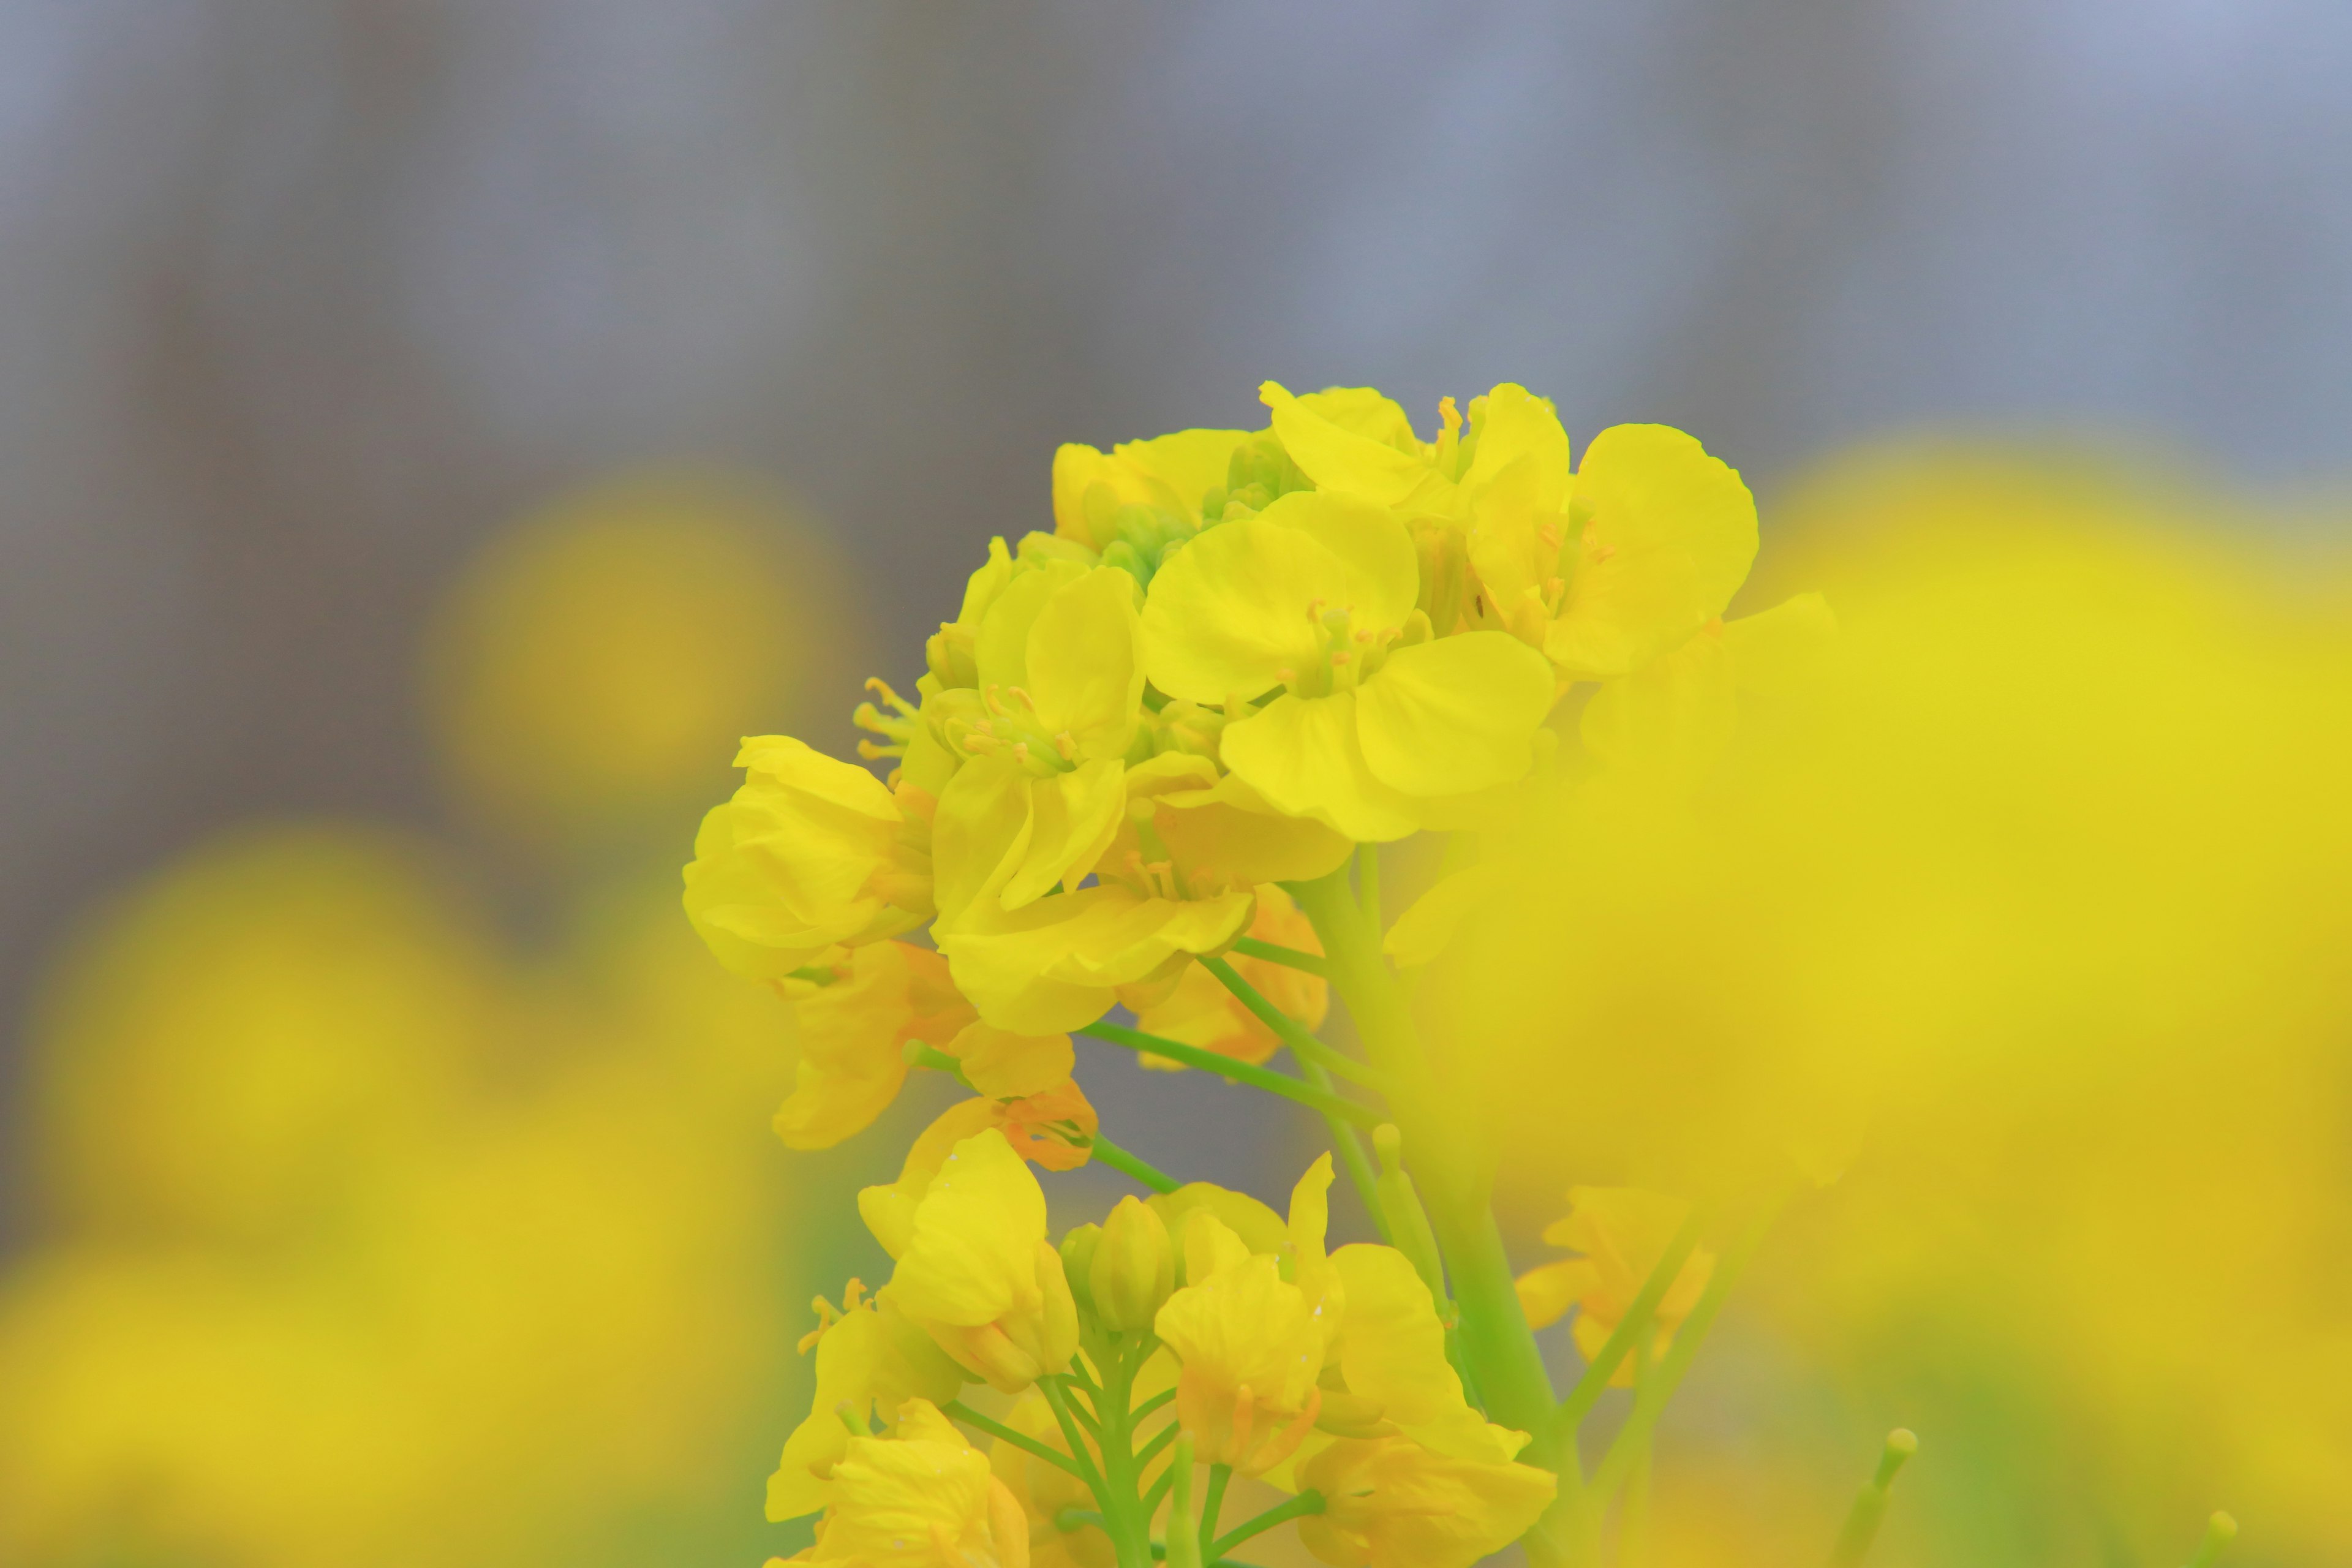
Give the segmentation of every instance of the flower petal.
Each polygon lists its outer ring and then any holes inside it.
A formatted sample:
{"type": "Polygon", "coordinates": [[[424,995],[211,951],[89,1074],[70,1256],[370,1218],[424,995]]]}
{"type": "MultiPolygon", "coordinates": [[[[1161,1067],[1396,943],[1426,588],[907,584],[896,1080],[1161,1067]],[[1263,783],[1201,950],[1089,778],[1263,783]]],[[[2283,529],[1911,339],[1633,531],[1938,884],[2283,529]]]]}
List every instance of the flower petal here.
{"type": "Polygon", "coordinates": [[[1323,629],[1309,609],[1348,602],[1355,573],[1310,532],[1250,517],[1213,527],[1167,557],[1153,578],[1142,617],[1150,679],[1162,693],[1212,705],[1234,696],[1255,697],[1283,682],[1283,670],[1303,670],[1322,656],[1323,629]]]}
{"type": "Polygon", "coordinates": [[[1359,694],[1356,712],[1363,755],[1372,773],[1391,788],[1414,796],[1456,795],[1509,782],[1524,774],[1532,761],[1532,737],[1550,710],[1556,691],[1552,672],[1544,658],[1517,639],[1502,633],[1479,630],[1399,649],[1365,682],[1359,694]]]}
{"type": "Polygon", "coordinates": [[[1356,842],[1381,842],[1404,837],[1419,828],[1411,800],[1373,775],[1358,736],[1359,692],[1348,691],[1323,698],[1279,697],[1265,710],[1223,730],[1221,751],[1227,766],[1278,811],[1319,821],[1356,842]]]}
{"type": "Polygon", "coordinates": [[[1746,576],[1758,545],[1754,501],[1737,474],[1687,435],[1660,425],[1628,425],[1606,429],[1591,444],[1574,482],[1574,512],[1587,520],[1562,603],[1547,641],[1547,651],[1571,679],[1598,679],[1632,672],[1719,616],[1746,576]]]}

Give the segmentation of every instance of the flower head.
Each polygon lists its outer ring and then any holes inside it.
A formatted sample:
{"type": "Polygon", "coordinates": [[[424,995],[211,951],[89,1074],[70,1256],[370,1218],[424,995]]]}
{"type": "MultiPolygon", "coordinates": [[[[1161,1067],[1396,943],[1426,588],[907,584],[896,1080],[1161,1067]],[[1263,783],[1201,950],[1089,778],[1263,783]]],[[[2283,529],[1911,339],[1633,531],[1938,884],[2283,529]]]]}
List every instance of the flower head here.
{"type": "Polygon", "coordinates": [[[1004,1392],[1014,1392],[1066,1365],[1077,1343],[1076,1310],[1056,1250],[1047,1242],[1045,1199],[1034,1177],[1001,1131],[987,1129],[955,1144],[912,1207],[875,1227],[887,1247],[896,1243],[897,1266],[886,1293],[910,1321],[923,1328],[956,1363],[1004,1392]]]}
{"type": "Polygon", "coordinates": [[[1018,1501],[957,1428],[927,1402],[911,1400],[891,1437],[852,1436],[844,1458],[833,1468],[830,1504],[806,1561],[878,1568],[1029,1568],[1029,1525],[1018,1501]]]}
{"type": "Polygon", "coordinates": [[[1162,565],[1143,610],[1149,672],[1154,687],[1172,697],[1225,707],[1220,747],[1223,765],[1279,812],[1317,819],[1358,842],[1401,838],[1420,827],[1425,803],[1512,782],[1531,764],[1534,736],[1555,696],[1550,668],[1522,643],[1497,632],[1432,639],[1429,619],[1416,611],[1420,572],[1412,539],[1391,511],[1351,498],[1317,492],[1286,495],[1260,514],[1208,531],[1162,565]]]}
{"type": "Polygon", "coordinates": [[[760,979],[782,979],[840,944],[863,945],[909,929],[929,916],[928,826],[920,803],[899,799],[863,767],[832,759],[787,736],[747,738],[735,762],[750,775],[732,798],[707,814],[697,838],[695,859],[684,870],[687,913],[715,954],[737,973],[760,979]]]}

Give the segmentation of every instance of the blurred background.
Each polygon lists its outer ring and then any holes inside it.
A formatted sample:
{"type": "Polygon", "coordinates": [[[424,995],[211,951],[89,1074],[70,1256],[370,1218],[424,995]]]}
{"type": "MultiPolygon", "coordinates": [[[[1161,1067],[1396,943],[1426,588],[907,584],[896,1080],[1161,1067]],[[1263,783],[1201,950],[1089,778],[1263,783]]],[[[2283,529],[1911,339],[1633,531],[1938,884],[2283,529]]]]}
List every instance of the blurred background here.
{"type": "MultiPolygon", "coordinates": [[[[792,1069],[788,1018],[706,961],[675,913],[675,875],[740,733],[787,729],[839,750],[863,674],[907,681],[987,534],[1045,526],[1053,447],[1261,420],[1256,383],[1381,384],[1426,422],[1437,396],[1516,378],[1555,398],[1572,437],[1651,418],[1697,431],[1760,495],[1768,573],[1899,612],[1950,562],[1950,495],[2037,538],[2095,538],[2142,566],[2002,555],[2111,613],[2121,647],[2221,648],[2166,676],[2310,698],[2264,710],[2265,736],[2327,716],[2352,465],[2352,12],[2315,0],[1499,6],[1444,16],[1401,5],[332,4],[0,5],[0,1015],[6,1282],[0,1285],[0,1561],[83,1565],[751,1561],[794,1542],[758,1521],[758,1485],[793,1418],[805,1300],[876,1260],[840,1224],[845,1188],[896,1167],[891,1129],[821,1160],[788,1158],[764,1127],[792,1069]],[[1916,524],[1939,543],[1863,575],[1825,545],[1916,524]]],[[[1826,1534],[1877,1433],[1907,1420],[1928,1442],[1888,1560],[2154,1563],[2213,1506],[2248,1494],[2248,1562],[2352,1552],[2352,1304],[2338,880],[2284,828],[2235,896],[2275,912],[2271,956],[2169,1017],[2189,1059],[2244,1063],[2267,1097],[2217,1132],[2212,1077],[2132,1078],[2127,1050],[1949,1161],[1874,1184],[1867,1153],[1811,1220],[1683,1420],[1697,1513],[1734,1522],[1657,1551],[1801,1558],[1826,1534]],[[1986,1147],[2072,1151],[2073,1200],[1985,1178],[1986,1147]],[[2166,1135],[2093,1159],[2080,1135],[2136,1095],[2166,1095],[2166,1135]],[[1928,1202],[1958,1246],[1869,1272],[1853,1238],[1918,1234],[1928,1202]],[[1989,1249],[1984,1228],[2058,1211],[2076,1231],[1989,1249]],[[2205,1138],[2194,1224],[2168,1155],[2205,1138]],[[2179,1301],[2165,1319],[2097,1310],[2107,1297],[2179,1301]]],[[[2176,820],[2321,821],[2344,753],[2239,741],[2261,766],[2190,775],[2176,820]],[[2284,811],[2257,784],[2284,773],[2315,786],[2284,811]]],[[[1297,1170],[1286,1123],[1160,1079],[1181,1114],[1149,1137],[1270,1191],[1297,1170]]],[[[2133,758],[2200,753],[2169,710],[2129,731],[2133,758]]],[[[1989,1013],[2031,1015],[2049,990],[2010,984],[1989,1013]]],[[[1140,1094],[1087,1082],[1111,1129],[1140,1094]]],[[[2097,711],[2125,677],[2059,685],[2097,711]]],[[[2152,828],[2132,868],[2177,851],[2152,828]]]]}

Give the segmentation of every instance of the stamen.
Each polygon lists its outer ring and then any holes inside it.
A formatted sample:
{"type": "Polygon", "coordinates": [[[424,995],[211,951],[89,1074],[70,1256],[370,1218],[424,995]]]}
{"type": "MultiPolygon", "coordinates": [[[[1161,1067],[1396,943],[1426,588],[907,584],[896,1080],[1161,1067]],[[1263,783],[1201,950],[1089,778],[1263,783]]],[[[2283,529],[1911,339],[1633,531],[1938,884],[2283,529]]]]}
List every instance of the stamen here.
{"type": "Polygon", "coordinates": [[[1058,753],[1064,760],[1075,762],[1076,757],[1076,749],[1074,739],[1068,731],[1066,730],[1057,733],[1054,738],[1054,743],[1058,753]]]}

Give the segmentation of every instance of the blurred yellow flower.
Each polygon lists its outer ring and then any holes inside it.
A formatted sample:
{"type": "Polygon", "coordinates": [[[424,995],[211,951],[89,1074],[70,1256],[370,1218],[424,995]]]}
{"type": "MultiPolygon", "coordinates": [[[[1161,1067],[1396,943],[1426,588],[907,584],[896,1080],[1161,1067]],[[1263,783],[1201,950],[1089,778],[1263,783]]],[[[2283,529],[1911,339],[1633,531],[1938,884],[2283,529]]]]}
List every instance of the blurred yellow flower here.
{"type": "MultiPolygon", "coordinates": [[[[1542,1265],[1519,1276],[1517,1293],[1530,1326],[1541,1330],[1579,1308],[1571,1333],[1588,1363],[1597,1355],[1662,1260],[1691,1210],[1689,1203],[1664,1194],[1631,1188],[1575,1187],[1570,1191],[1570,1213],[1546,1228],[1543,1240],[1581,1256],[1542,1265]]],[[[1715,1270],[1715,1255],[1703,1247],[1693,1250],[1658,1303],[1652,1317],[1652,1357],[1664,1356],[1678,1327],[1695,1306],[1715,1270]]],[[[1630,1386],[1636,1381],[1637,1357],[1628,1357],[1611,1378],[1614,1385],[1630,1386]]]]}

